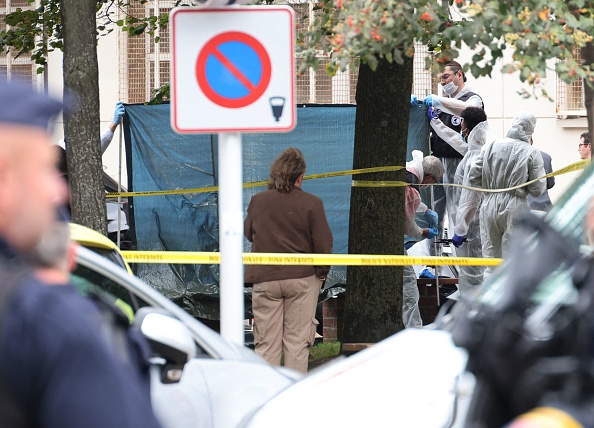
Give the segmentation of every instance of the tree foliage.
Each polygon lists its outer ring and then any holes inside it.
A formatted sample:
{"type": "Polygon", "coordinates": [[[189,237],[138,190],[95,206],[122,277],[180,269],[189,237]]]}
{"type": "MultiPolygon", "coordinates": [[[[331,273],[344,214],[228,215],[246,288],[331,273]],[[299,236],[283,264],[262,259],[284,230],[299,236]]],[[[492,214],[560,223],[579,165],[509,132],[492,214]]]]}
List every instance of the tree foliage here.
{"type": "Polygon", "coordinates": [[[592,65],[574,60],[573,49],[581,48],[591,41],[594,24],[594,5],[584,0],[513,0],[503,1],[481,0],[449,0],[448,8],[434,0],[412,0],[405,3],[392,0],[323,0],[316,7],[314,25],[299,35],[297,51],[301,58],[301,72],[310,66],[316,67],[321,53],[332,60],[326,69],[331,74],[346,67],[355,57],[375,69],[380,58],[401,63],[404,57],[413,57],[415,41],[425,44],[434,55],[436,67],[458,57],[461,49],[468,45],[475,53],[466,68],[475,77],[490,76],[500,60],[504,61],[503,72],[518,72],[521,81],[537,87],[548,72],[554,70],[564,82],[583,78],[591,87],[594,80],[592,65]]]}
{"type": "MultiPolygon", "coordinates": [[[[407,2],[392,0],[322,0],[314,6],[315,23],[298,35],[297,51],[300,58],[300,73],[310,66],[317,67],[321,56],[331,58],[325,70],[330,74],[344,69],[353,61],[366,63],[371,69],[375,69],[380,58],[402,64],[403,57],[413,57],[415,41],[427,45],[437,60],[429,63],[436,67],[459,56],[459,51],[466,45],[476,52],[465,68],[475,77],[491,75],[499,60],[504,60],[503,72],[518,72],[520,80],[536,88],[551,70],[567,83],[582,78],[592,87],[594,83],[594,71],[591,64],[574,60],[574,49],[582,48],[591,41],[594,28],[594,3],[586,0],[508,0],[504,1],[484,0],[448,0],[445,5],[436,0],[411,0],[407,2]]],[[[6,15],[5,21],[10,27],[0,33],[0,49],[30,54],[40,73],[45,66],[47,54],[56,49],[63,50],[63,32],[59,9],[59,0],[41,0],[35,10],[17,10],[6,15]]],[[[128,13],[129,4],[146,4],[149,0],[97,0],[97,35],[109,33],[117,27],[131,35],[150,34],[159,42],[156,30],[165,30],[168,25],[168,12],[150,16],[135,16],[128,13]]],[[[193,3],[188,0],[177,0],[171,6],[187,6],[193,3]]]]}
{"type": "MultiPolygon", "coordinates": [[[[363,61],[374,71],[380,59],[402,64],[404,57],[413,57],[415,41],[427,45],[437,61],[426,62],[428,67],[436,67],[459,56],[459,51],[467,46],[474,50],[473,58],[465,67],[474,77],[491,76],[499,61],[503,59],[503,72],[510,73],[518,72],[520,80],[541,91],[541,82],[552,70],[566,83],[582,78],[590,87],[594,86],[594,71],[592,64],[576,61],[573,50],[582,48],[591,41],[594,28],[594,3],[586,0],[519,0],[515,1],[473,0],[411,0],[407,2],[392,0],[322,0],[314,6],[314,24],[298,35],[297,53],[300,59],[300,73],[309,67],[317,68],[321,56],[332,59],[326,66],[326,71],[331,75],[353,63],[363,61]]],[[[0,50],[12,49],[16,54],[31,54],[32,60],[39,65],[38,72],[44,71],[48,52],[63,49],[63,30],[59,10],[59,0],[41,0],[35,10],[18,9],[4,17],[9,28],[0,32],[0,50]]],[[[158,43],[157,30],[165,30],[168,25],[168,12],[150,16],[134,16],[127,11],[130,4],[147,4],[149,0],[97,0],[97,35],[107,34],[117,28],[131,35],[151,34],[158,43]]],[[[171,6],[188,6],[193,3],[189,0],[176,0],[171,6]]],[[[157,100],[167,98],[166,87],[157,92],[157,100]]]]}

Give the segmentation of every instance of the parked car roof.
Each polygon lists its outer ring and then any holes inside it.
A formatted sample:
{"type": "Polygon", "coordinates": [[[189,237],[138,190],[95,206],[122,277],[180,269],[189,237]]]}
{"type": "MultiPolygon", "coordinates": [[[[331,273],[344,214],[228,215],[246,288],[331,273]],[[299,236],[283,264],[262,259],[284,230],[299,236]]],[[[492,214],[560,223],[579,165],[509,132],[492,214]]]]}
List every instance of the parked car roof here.
{"type": "Polygon", "coordinates": [[[116,244],[104,235],[90,228],[74,223],[69,223],[71,239],[84,247],[88,248],[105,257],[120,266],[126,269],[132,275],[132,270],[128,264],[124,259],[119,249],[116,244]]]}

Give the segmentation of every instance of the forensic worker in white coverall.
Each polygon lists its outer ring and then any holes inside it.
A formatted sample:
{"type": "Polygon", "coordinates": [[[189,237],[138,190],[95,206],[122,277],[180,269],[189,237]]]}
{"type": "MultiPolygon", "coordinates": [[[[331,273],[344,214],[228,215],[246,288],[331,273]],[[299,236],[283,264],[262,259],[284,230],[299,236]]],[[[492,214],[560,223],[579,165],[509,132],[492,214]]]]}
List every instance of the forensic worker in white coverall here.
{"type": "MultiPolygon", "coordinates": [[[[437,225],[439,220],[437,214],[422,202],[418,186],[437,183],[443,175],[443,167],[440,160],[433,156],[423,157],[422,151],[412,150],[413,160],[406,163],[406,180],[409,185],[405,189],[405,217],[404,234],[414,238],[423,238],[431,239],[438,235],[437,225]],[[417,213],[422,214],[430,227],[422,228],[416,224],[415,217],[417,213]]],[[[422,327],[422,321],[418,305],[419,295],[415,272],[412,266],[408,265],[404,267],[403,280],[403,323],[406,328],[417,327],[422,327]]]]}
{"type": "MultiPolygon", "coordinates": [[[[541,178],[533,183],[513,190],[491,193],[484,193],[480,213],[482,252],[483,257],[492,258],[506,258],[510,240],[513,235],[516,221],[521,214],[530,211],[527,195],[540,196],[546,189],[545,173],[543,160],[539,150],[531,145],[536,122],[535,116],[528,112],[519,112],[515,116],[506,138],[486,144],[470,168],[469,181],[472,186],[487,189],[504,189],[524,185],[533,180],[541,178]]],[[[492,268],[486,267],[484,274],[485,279],[491,274],[492,268]]]]}
{"type": "MultiPolygon", "coordinates": [[[[456,220],[453,230],[454,234],[452,242],[456,248],[456,256],[461,257],[482,257],[482,248],[480,234],[480,228],[479,211],[484,193],[465,188],[453,187],[456,191],[456,203],[457,207],[456,220]]],[[[468,151],[458,166],[455,177],[455,184],[470,187],[469,177],[470,167],[479,154],[486,141],[488,128],[487,118],[483,108],[468,107],[461,113],[462,121],[461,136],[467,141],[468,151]]],[[[471,298],[482,283],[484,266],[459,266],[458,287],[462,298],[471,298]]]]}

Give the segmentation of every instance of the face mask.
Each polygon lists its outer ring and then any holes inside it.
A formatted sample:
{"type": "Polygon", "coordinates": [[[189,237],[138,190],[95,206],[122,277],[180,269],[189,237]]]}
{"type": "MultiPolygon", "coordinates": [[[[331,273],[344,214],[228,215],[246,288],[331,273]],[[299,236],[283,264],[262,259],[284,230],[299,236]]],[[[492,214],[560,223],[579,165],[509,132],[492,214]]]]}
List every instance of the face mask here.
{"type": "Polygon", "coordinates": [[[445,85],[441,87],[446,95],[447,94],[449,96],[453,95],[458,89],[458,85],[455,85],[453,81],[450,82],[445,85]]]}
{"type": "Polygon", "coordinates": [[[466,137],[463,135],[463,131],[459,131],[461,132],[459,133],[461,137],[465,144],[466,143],[467,143],[466,137]]]}

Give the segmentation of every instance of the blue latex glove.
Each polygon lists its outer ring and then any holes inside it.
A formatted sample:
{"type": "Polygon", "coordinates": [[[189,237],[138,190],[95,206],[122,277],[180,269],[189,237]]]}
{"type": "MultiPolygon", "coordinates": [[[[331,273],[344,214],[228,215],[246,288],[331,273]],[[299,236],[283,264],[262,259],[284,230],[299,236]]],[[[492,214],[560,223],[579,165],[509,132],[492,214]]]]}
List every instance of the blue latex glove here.
{"type": "Polygon", "coordinates": [[[452,244],[456,247],[458,248],[459,247],[467,240],[466,236],[459,236],[455,234],[452,239],[452,244]]]}
{"type": "Polygon", "coordinates": [[[419,274],[419,278],[427,278],[434,279],[437,277],[432,273],[430,272],[428,268],[426,268],[419,274]]]}
{"type": "Polygon", "coordinates": [[[434,228],[437,227],[438,223],[438,214],[434,211],[430,209],[429,209],[425,212],[424,216],[425,220],[426,220],[430,227],[434,228]]]}
{"type": "Polygon", "coordinates": [[[116,124],[120,124],[123,116],[125,112],[125,108],[123,104],[123,102],[119,101],[116,103],[116,107],[114,112],[114,116],[112,122],[116,124]]]}
{"type": "Polygon", "coordinates": [[[410,102],[411,106],[415,107],[419,106],[419,102],[417,96],[415,95],[411,95],[411,99],[410,102]]]}
{"type": "Polygon", "coordinates": [[[437,115],[433,107],[429,107],[427,111],[427,114],[429,121],[433,121],[432,120],[437,118],[437,115]]]}
{"type": "Polygon", "coordinates": [[[434,95],[429,95],[423,100],[423,104],[428,107],[432,107],[436,110],[441,104],[438,97],[434,95]]]}
{"type": "Polygon", "coordinates": [[[437,228],[427,228],[427,234],[424,238],[431,239],[439,235],[439,232],[437,228]]]}

